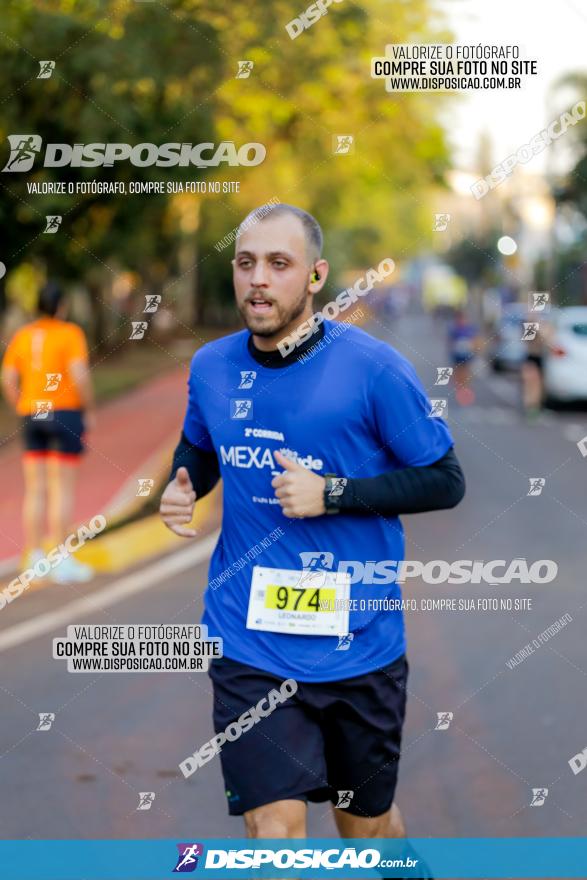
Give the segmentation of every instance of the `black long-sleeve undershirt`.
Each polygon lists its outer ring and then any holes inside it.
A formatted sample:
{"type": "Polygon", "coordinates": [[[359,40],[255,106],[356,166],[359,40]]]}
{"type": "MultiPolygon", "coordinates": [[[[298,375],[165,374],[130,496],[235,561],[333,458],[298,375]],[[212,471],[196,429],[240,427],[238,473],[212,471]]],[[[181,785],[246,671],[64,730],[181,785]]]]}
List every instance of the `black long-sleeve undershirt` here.
{"type": "Polygon", "coordinates": [[[212,490],[220,478],[219,462],[215,451],[205,451],[190,443],[184,431],[182,431],[180,440],[174,452],[171,472],[169,477],[170,481],[174,479],[179,468],[183,466],[187,468],[197,499],[202,498],[212,490]]]}
{"type": "MultiPolygon", "coordinates": [[[[452,447],[441,459],[431,465],[398,469],[368,478],[348,478],[340,503],[340,513],[392,516],[452,508],[458,504],[464,495],[465,483],[461,467],[452,447]]],[[[219,462],[215,452],[205,451],[191,444],[183,431],[174,454],[170,480],[174,478],[179,467],[186,466],[197,497],[201,498],[212,490],[220,478],[219,462]]]]}
{"type": "Polygon", "coordinates": [[[465,482],[463,472],[452,447],[445,455],[431,465],[402,468],[382,473],[374,477],[349,479],[340,500],[340,512],[375,514],[389,516],[427,512],[455,507],[463,498],[465,491],[465,482]]]}

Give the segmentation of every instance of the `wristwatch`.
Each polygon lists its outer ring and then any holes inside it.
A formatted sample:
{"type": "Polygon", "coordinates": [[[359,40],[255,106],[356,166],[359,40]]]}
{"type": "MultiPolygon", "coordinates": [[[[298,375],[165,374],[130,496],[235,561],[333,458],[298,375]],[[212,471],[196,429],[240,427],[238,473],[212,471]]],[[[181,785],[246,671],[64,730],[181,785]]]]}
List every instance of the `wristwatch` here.
{"type": "Polygon", "coordinates": [[[343,494],[348,481],[347,478],[343,478],[335,474],[325,474],[324,503],[327,514],[336,514],[340,512],[340,506],[343,494]]]}

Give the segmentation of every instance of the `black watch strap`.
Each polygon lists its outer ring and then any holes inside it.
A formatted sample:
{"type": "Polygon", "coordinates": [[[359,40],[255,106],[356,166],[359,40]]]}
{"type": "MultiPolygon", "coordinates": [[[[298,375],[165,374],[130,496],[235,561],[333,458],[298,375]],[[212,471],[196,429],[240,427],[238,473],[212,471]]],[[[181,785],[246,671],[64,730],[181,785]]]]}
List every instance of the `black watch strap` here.
{"type": "Polygon", "coordinates": [[[336,514],[340,512],[341,501],[347,482],[347,478],[340,477],[335,474],[325,474],[324,503],[327,514],[336,514]]]}

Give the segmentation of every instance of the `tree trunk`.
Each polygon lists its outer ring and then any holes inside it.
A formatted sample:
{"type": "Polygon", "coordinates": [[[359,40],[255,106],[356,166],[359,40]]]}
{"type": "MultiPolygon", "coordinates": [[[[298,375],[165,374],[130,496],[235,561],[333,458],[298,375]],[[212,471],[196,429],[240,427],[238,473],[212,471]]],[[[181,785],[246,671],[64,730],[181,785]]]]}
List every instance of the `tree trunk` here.
{"type": "Polygon", "coordinates": [[[106,334],[105,307],[103,301],[103,289],[101,284],[96,281],[88,281],[87,283],[90,299],[90,305],[92,317],[92,326],[90,332],[93,347],[101,354],[107,349],[106,334]]]}

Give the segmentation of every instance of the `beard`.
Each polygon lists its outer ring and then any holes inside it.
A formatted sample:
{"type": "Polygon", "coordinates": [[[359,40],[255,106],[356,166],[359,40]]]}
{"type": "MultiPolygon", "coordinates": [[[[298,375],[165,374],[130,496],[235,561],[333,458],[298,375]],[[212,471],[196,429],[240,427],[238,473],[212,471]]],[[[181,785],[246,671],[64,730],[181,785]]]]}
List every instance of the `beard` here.
{"type": "Polygon", "coordinates": [[[262,295],[273,306],[268,314],[252,314],[247,305],[254,297],[254,292],[250,291],[246,296],[243,302],[237,305],[238,310],[248,330],[255,335],[261,337],[271,337],[279,334],[293,322],[302,315],[306,307],[308,299],[307,287],[304,287],[294,301],[286,307],[271,297],[262,295]]]}

